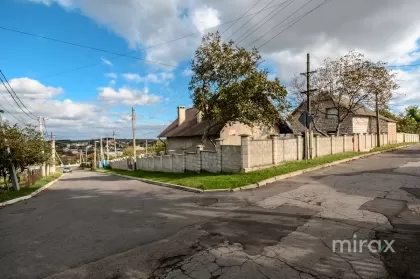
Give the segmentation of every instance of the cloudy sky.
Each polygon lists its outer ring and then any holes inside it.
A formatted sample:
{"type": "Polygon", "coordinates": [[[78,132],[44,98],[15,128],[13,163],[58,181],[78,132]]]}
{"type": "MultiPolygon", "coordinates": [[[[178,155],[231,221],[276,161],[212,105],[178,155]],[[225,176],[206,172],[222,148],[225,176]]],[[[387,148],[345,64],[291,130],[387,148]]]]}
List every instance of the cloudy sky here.
{"type": "MultiPolygon", "coordinates": [[[[352,49],[362,52],[371,59],[385,61],[394,66],[420,64],[420,1],[416,0],[246,0],[153,0],[5,0],[0,2],[0,33],[2,40],[0,47],[0,68],[9,81],[11,86],[32,114],[23,114],[0,83],[0,108],[6,110],[5,118],[11,122],[38,124],[33,115],[47,117],[46,124],[47,130],[60,138],[89,138],[110,135],[115,131],[117,137],[131,137],[131,107],[135,105],[137,117],[137,138],[153,138],[176,117],[176,105],[190,106],[191,102],[187,88],[190,74],[189,62],[204,33],[219,30],[225,39],[234,39],[241,47],[258,47],[272,76],[278,76],[286,86],[293,75],[305,70],[306,53],[310,52],[314,69],[327,57],[334,57],[345,53],[352,49]],[[5,28],[53,38],[96,48],[95,50],[57,42],[6,30],[5,28]],[[121,57],[115,54],[128,54],[121,57]]],[[[395,112],[402,111],[407,104],[420,104],[420,66],[392,67],[396,72],[401,86],[398,99],[393,102],[392,107],[395,112]]]]}

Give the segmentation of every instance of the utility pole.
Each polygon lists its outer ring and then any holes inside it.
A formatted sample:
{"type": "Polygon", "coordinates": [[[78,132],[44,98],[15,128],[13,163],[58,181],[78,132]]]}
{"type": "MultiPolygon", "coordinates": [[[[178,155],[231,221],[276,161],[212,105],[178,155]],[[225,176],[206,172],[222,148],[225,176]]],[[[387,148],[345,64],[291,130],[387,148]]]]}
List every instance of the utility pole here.
{"type": "Polygon", "coordinates": [[[54,173],[56,172],[55,155],[56,151],[55,144],[55,139],[52,134],[52,131],[51,134],[51,160],[50,173],[54,173]]]}
{"type": "Polygon", "coordinates": [[[106,142],[106,156],[108,162],[109,160],[109,148],[108,141],[108,137],[107,135],[106,142]]]}
{"type": "Polygon", "coordinates": [[[116,155],[117,157],[117,153],[116,142],[115,131],[113,131],[114,146],[115,157],[116,155]]]}
{"type": "Polygon", "coordinates": [[[97,165],[97,159],[96,155],[97,157],[96,153],[97,155],[96,149],[96,145],[97,141],[95,139],[94,142],[94,153],[93,160],[93,164],[92,168],[95,169],[96,169],[97,165]]]}
{"type": "Polygon", "coordinates": [[[301,92],[301,93],[306,94],[306,123],[305,144],[305,159],[307,160],[313,157],[313,139],[312,141],[313,136],[312,125],[309,120],[309,118],[311,115],[311,93],[316,91],[316,89],[311,89],[310,84],[310,78],[311,74],[315,73],[317,71],[311,71],[310,68],[310,55],[311,54],[307,53],[307,68],[305,73],[300,74],[306,76],[306,91],[301,92]]]}
{"type": "MultiPolygon", "coordinates": [[[[39,128],[41,137],[44,138],[43,121],[44,120],[42,116],[39,116],[39,128]]],[[[43,177],[46,176],[46,165],[47,164],[43,163],[42,162],[41,171],[43,177]]],[[[44,154],[44,150],[42,148],[42,154],[44,154]]]]}
{"type": "Polygon", "coordinates": [[[87,164],[87,160],[88,158],[87,154],[88,146],[86,146],[85,153],[85,164],[87,164]]]}
{"type": "Polygon", "coordinates": [[[19,182],[17,177],[15,168],[12,162],[10,149],[7,143],[7,141],[4,129],[3,122],[2,113],[4,113],[1,109],[0,112],[0,128],[2,132],[3,137],[5,146],[6,146],[6,150],[5,151],[8,159],[9,167],[9,174],[11,178],[12,186],[15,191],[19,191],[20,189],[20,187],[19,182]]]}
{"type": "Polygon", "coordinates": [[[136,144],[135,127],[135,119],[136,117],[134,107],[132,107],[132,127],[133,143],[133,157],[135,161],[136,155],[136,144]]]}
{"type": "Polygon", "coordinates": [[[380,147],[380,126],[379,109],[379,105],[378,94],[376,91],[375,98],[375,103],[376,117],[377,125],[376,129],[377,137],[377,147],[380,147]]]}
{"type": "Polygon", "coordinates": [[[80,158],[79,163],[82,164],[82,152],[83,151],[79,150],[79,156],[80,158]]]}
{"type": "Polygon", "coordinates": [[[103,139],[101,136],[100,141],[100,164],[101,168],[103,166],[102,163],[104,159],[103,154],[103,139]]]}

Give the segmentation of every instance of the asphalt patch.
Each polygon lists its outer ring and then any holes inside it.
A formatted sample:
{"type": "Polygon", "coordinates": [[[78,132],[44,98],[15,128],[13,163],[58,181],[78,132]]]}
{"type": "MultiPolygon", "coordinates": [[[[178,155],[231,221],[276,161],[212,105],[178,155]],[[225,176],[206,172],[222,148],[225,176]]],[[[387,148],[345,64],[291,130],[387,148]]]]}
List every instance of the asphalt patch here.
{"type": "Polygon", "coordinates": [[[405,191],[419,199],[420,199],[420,189],[418,188],[413,188],[401,187],[403,188],[399,188],[405,191]]]}
{"type": "Polygon", "coordinates": [[[231,212],[225,216],[220,217],[204,224],[200,226],[210,234],[199,241],[202,247],[208,248],[216,246],[222,242],[227,241],[230,243],[240,243],[243,247],[245,252],[251,255],[256,255],[261,253],[265,247],[277,244],[281,239],[297,229],[300,226],[306,223],[310,217],[317,213],[309,209],[287,205],[282,205],[273,210],[255,206],[251,206],[231,212]]]}
{"type": "Polygon", "coordinates": [[[406,207],[406,201],[390,199],[378,198],[376,198],[370,201],[369,201],[362,205],[359,209],[361,210],[365,210],[373,212],[382,214],[388,218],[390,220],[399,215],[406,207]]]}

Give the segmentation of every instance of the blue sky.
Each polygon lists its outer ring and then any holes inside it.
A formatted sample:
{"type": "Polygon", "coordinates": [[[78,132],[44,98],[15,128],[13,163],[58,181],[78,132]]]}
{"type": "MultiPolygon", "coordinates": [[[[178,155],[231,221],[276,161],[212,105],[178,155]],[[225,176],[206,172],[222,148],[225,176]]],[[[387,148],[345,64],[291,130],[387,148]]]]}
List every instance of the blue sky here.
{"type": "MultiPolygon", "coordinates": [[[[177,66],[167,67],[156,64],[147,64],[139,60],[126,57],[112,58],[114,55],[11,32],[0,29],[2,40],[0,47],[0,68],[26,105],[37,115],[48,117],[47,128],[60,138],[90,138],[112,134],[113,129],[119,137],[131,137],[130,106],[135,105],[137,113],[137,138],[155,138],[176,116],[176,106],[188,106],[192,103],[189,96],[187,68],[202,35],[209,28],[240,17],[254,4],[256,0],[233,0],[228,2],[220,0],[171,0],[142,1],[138,0],[114,1],[88,0],[0,0],[0,26],[120,53],[131,52],[131,56],[177,66]],[[182,37],[186,37],[170,43],[162,43],[182,37]],[[185,36],[192,33],[198,33],[193,36],[185,36]],[[78,70],[72,69],[89,66],[78,70]]],[[[420,9],[420,2],[407,0],[383,5],[382,0],[356,0],[351,2],[332,1],[304,19],[260,49],[272,76],[278,76],[283,84],[287,85],[293,75],[305,70],[306,53],[310,52],[314,68],[320,65],[323,59],[344,54],[354,48],[372,59],[386,61],[394,65],[400,65],[420,63],[420,20],[416,11],[420,9]],[[394,11],[394,16],[390,19],[389,11],[394,11]]],[[[392,105],[396,112],[403,110],[406,105],[420,103],[420,67],[396,68],[403,95],[392,105]]],[[[244,44],[254,41],[268,30],[268,35],[258,42],[256,46],[273,37],[279,30],[269,31],[301,6],[307,0],[297,0],[247,39],[244,44]]],[[[258,14],[235,35],[233,39],[268,17],[270,10],[258,14]]],[[[248,18],[239,20],[224,36],[227,40],[248,18]]],[[[7,93],[1,88],[0,105],[7,110],[7,93]]],[[[323,0],[315,0],[296,15],[302,14],[319,4],[323,0]]],[[[251,11],[255,13],[271,1],[264,0],[251,11]]],[[[22,122],[36,123],[24,115],[17,115],[22,122]]],[[[5,117],[13,123],[14,108],[8,107],[10,114],[5,117]]],[[[222,25],[218,30],[223,31],[226,25],[222,25]]]]}
{"type": "MultiPolygon", "coordinates": [[[[185,76],[182,69],[172,68],[159,69],[132,58],[122,57],[117,58],[113,55],[11,32],[4,30],[0,30],[4,43],[0,44],[1,62],[0,67],[8,79],[23,77],[37,80],[44,85],[63,88],[63,93],[56,95],[52,99],[62,101],[69,99],[74,102],[98,104],[98,95],[100,88],[109,87],[117,90],[122,87],[128,87],[134,90],[144,90],[148,87],[148,94],[159,96],[160,100],[149,105],[135,105],[139,124],[143,123],[160,125],[173,120],[176,115],[176,105],[191,105],[187,88],[190,76],[185,76]],[[126,73],[143,77],[150,75],[172,75],[173,78],[163,81],[146,80],[138,81],[130,81],[123,78],[126,73]],[[97,63],[95,65],[72,71],[72,69],[97,63]]],[[[0,18],[2,18],[2,26],[27,32],[109,50],[119,53],[126,53],[132,51],[129,55],[145,59],[145,54],[129,47],[124,39],[88,18],[84,16],[77,10],[69,11],[55,4],[50,6],[40,5],[25,1],[1,1],[0,6],[0,18]]],[[[104,106],[103,115],[116,119],[112,113],[124,113],[129,115],[131,111],[130,105],[116,105],[110,107],[104,106]]],[[[156,137],[156,131],[143,134],[139,129],[137,137],[156,137]]],[[[177,66],[181,68],[189,68],[188,62],[181,61],[177,66]]],[[[126,131],[116,131],[121,134],[126,135],[126,131]]],[[[48,106],[42,109],[48,110],[48,106]]]]}

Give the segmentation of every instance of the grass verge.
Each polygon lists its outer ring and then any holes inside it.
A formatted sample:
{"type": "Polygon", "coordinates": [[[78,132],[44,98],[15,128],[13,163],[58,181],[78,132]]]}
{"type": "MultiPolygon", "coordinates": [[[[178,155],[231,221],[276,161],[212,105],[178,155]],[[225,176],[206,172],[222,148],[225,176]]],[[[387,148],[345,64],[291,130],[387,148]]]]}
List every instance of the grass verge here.
{"type": "Polygon", "coordinates": [[[97,169],[101,172],[118,174],[147,179],[150,180],[171,183],[205,190],[218,189],[231,189],[256,183],[269,178],[321,165],[377,151],[383,151],[409,144],[394,144],[392,145],[383,146],[368,152],[351,152],[329,155],[312,159],[307,162],[303,161],[294,161],[285,163],[281,165],[265,169],[247,173],[228,174],[220,173],[195,173],[191,172],[179,173],[173,173],[151,172],[139,170],[135,171],[130,171],[111,169],[97,169]]]}
{"type": "Polygon", "coordinates": [[[14,199],[20,197],[28,195],[44,186],[54,180],[60,177],[62,175],[61,171],[56,173],[50,176],[44,177],[40,179],[32,186],[21,186],[21,188],[19,191],[15,191],[11,190],[6,192],[0,192],[0,202],[2,202],[14,199]]]}

